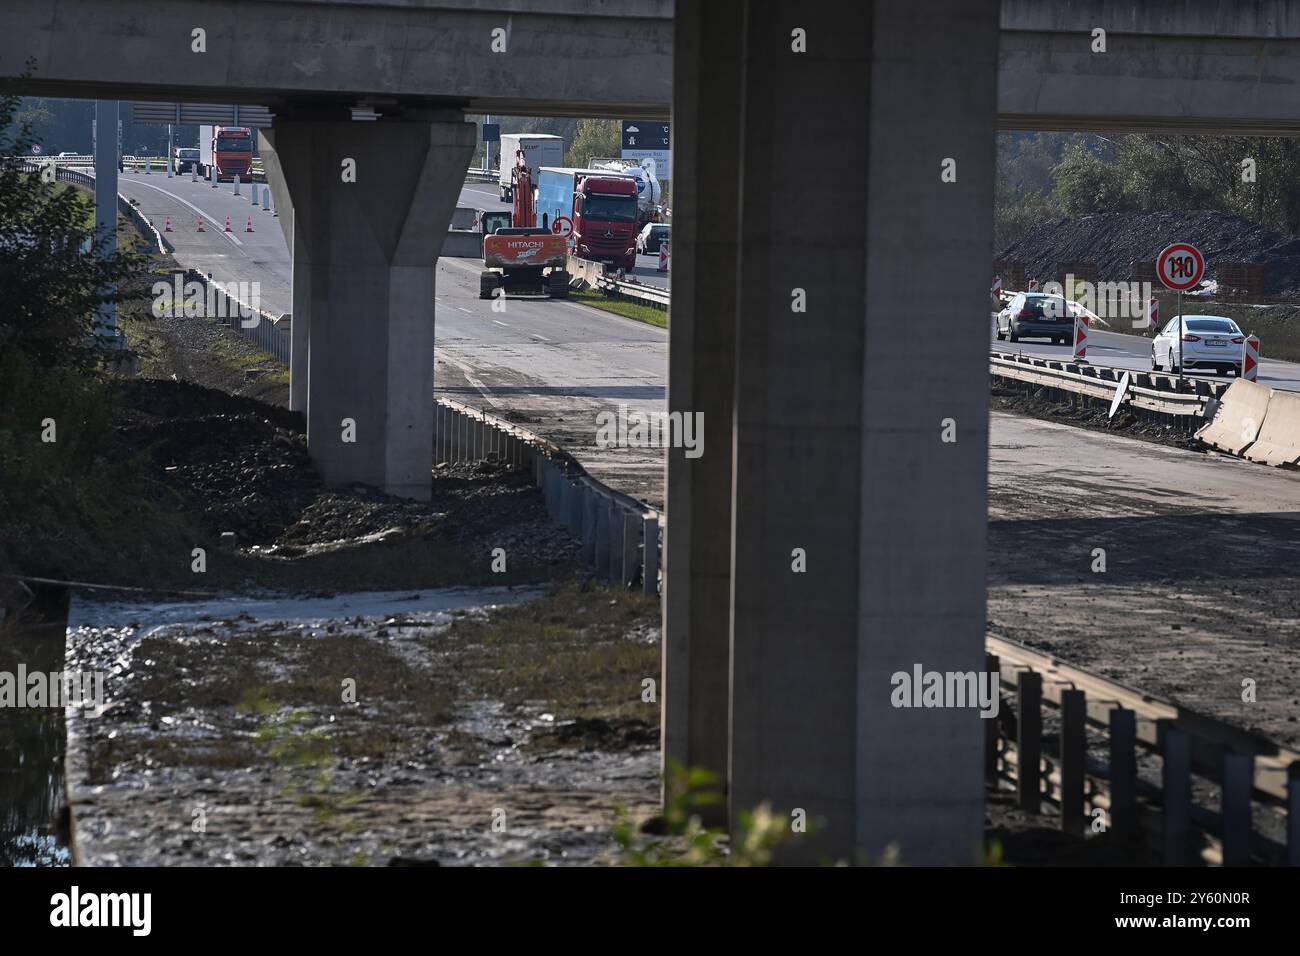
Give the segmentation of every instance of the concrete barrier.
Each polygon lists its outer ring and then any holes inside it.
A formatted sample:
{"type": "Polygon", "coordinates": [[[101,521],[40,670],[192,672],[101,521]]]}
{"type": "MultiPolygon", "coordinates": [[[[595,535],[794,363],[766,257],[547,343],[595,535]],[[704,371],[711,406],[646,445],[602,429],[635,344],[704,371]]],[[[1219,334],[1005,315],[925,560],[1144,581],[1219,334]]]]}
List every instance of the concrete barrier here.
{"type": "Polygon", "coordinates": [[[1256,441],[1245,449],[1244,455],[1251,460],[1275,466],[1293,465],[1300,461],[1300,395],[1271,389],[1267,407],[1256,441]]]}
{"type": "Polygon", "coordinates": [[[448,231],[440,256],[445,257],[470,258],[482,259],[483,253],[483,236],[478,230],[465,230],[453,229],[448,231]]]}
{"type": "Polygon", "coordinates": [[[1218,406],[1213,418],[1196,432],[1196,437],[1206,444],[1223,451],[1239,455],[1243,454],[1258,438],[1270,407],[1270,394],[1273,390],[1237,378],[1218,400],[1218,406]]]}

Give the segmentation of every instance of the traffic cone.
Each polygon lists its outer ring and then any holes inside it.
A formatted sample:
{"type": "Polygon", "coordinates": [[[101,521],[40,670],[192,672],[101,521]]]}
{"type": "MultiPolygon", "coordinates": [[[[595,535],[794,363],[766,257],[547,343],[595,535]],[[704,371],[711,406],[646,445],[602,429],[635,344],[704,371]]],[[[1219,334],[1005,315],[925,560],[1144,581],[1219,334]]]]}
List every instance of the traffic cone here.
{"type": "Polygon", "coordinates": [[[169,216],[165,220],[165,225],[164,232],[172,232],[174,231],[171,224],[171,220],[169,216]]]}
{"type": "Polygon", "coordinates": [[[246,229],[246,233],[251,233],[255,231],[253,227],[253,220],[251,214],[247,220],[246,229]]]}
{"type": "Polygon", "coordinates": [[[230,217],[228,214],[225,220],[224,232],[232,232],[231,225],[230,217]]]}
{"type": "Polygon", "coordinates": [[[203,217],[199,215],[197,222],[197,229],[196,231],[201,233],[205,231],[203,223],[203,217]]]}

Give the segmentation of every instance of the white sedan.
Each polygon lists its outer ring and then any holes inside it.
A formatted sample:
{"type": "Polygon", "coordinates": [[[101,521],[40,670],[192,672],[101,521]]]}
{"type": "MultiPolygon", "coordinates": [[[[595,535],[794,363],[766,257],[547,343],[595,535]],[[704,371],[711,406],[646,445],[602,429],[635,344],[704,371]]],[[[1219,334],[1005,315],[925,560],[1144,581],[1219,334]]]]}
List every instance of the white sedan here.
{"type": "Polygon", "coordinates": [[[1153,369],[1164,369],[1170,372],[1208,369],[1215,372],[1240,371],[1242,345],[1244,341],[1244,334],[1232,318],[1210,315],[1190,315],[1181,317],[1176,316],[1169,320],[1152,342],[1151,364],[1153,369]]]}

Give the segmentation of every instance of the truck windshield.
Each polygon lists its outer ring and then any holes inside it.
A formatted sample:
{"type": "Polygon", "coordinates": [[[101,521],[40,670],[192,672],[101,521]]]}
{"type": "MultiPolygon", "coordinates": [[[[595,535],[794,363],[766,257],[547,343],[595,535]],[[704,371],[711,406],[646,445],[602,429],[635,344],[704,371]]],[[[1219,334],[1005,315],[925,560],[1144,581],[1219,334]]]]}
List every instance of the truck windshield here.
{"type": "Polygon", "coordinates": [[[634,222],[636,217],[636,200],[630,196],[593,195],[584,196],[581,215],[586,219],[602,221],[625,222],[634,222]]]}
{"type": "Polygon", "coordinates": [[[218,137],[216,150],[226,152],[252,152],[251,140],[246,138],[222,137],[218,137]]]}

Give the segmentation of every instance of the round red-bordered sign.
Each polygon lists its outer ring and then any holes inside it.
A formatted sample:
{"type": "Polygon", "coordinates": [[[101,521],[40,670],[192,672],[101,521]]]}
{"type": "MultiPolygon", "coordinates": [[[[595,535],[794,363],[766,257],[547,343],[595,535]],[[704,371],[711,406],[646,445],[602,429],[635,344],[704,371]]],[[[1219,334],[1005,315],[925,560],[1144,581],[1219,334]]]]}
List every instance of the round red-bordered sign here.
{"type": "Polygon", "coordinates": [[[551,230],[553,234],[567,236],[572,232],[573,228],[572,220],[567,217],[560,216],[555,218],[551,226],[551,230]]]}
{"type": "Polygon", "coordinates": [[[1168,288],[1175,291],[1187,291],[1200,283],[1204,275],[1205,263],[1202,253],[1193,245],[1186,243],[1174,243],[1165,248],[1158,256],[1156,265],[1159,279],[1168,288]]]}

